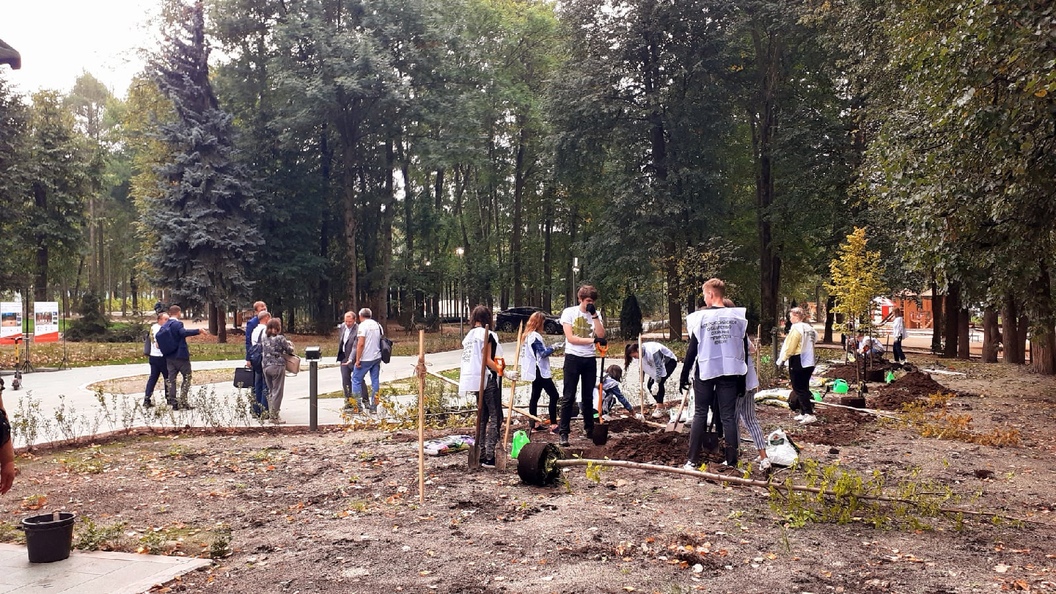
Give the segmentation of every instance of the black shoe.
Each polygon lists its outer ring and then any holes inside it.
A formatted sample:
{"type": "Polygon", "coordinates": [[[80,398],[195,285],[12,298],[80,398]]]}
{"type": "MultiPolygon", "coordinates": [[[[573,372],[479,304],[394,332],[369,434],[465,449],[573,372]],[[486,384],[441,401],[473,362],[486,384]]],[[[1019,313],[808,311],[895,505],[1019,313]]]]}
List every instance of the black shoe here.
{"type": "Polygon", "coordinates": [[[481,466],[489,468],[494,468],[496,464],[495,459],[493,458],[486,458],[481,461],[481,466]]]}
{"type": "Polygon", "coordinates": [[[146,408],[151,408],[154,406],[151,400],[148,399],[143,402],[143,407],[146,408]]]}
{"type": "Polygon", "coordinates": [[[592,427],[590,428],[585,428],[583,434],[584,438],[589,439],[593,439],[593,429],[592,427]]]}
{"type": "Polygon", "coordinates": [[[570,446],[569,439],[567,434],[563,434],[560,436],[560,440],[559,445],[562,447],[568,447],[570,446]]]}

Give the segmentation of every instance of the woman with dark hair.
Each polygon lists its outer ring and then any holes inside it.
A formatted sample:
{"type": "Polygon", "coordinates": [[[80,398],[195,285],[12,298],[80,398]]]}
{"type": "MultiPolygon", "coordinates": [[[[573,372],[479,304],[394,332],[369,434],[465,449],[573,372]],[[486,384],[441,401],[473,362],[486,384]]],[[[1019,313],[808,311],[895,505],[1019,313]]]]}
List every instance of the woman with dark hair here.
{"type": "MultiPolygon", "coordinates": [[[[547,347],[540,332],[544,328],[545,316],[542,311],[536,311],[531,315],[525,328],[525,334],[522,351],[520,355],[520,374],[522,380],[532,382],[531,395],[529,405],[529,411],[531,415],[538,416],[538,404],[542,392],[545,391],[548,397],[548,419],[550,424],[556,427],[557,415],[557,407],[559,396],[556,386],[553,380],[550,365],[550,356],[555,351],[555,347],[547,347]]],[[[534,421],[530,421],[529,430],[542,429],[534,421]]]]}
{"type": "Polygon", "coordinates": [[[267,414],[272,423],[281,424],[286,423],[280,416],[280,409],[283,397],[285,378],[285,355],[294,355],[293,344],[282,334],[282,324],[280,319],[276,317],[267,322],[264,336],[262,340],[262,362],[265,380],[268,390],[267,396],[268,404],[267,414]]]}
{"type": "Polygon", "coordinates": [[[472,310],[470,321],[472,328],[463,340],[462,364],[460,372],[459,393],[477,395],[480,389],[480,380],[483,368],[487,368],[483,395],[481,399],[480,418],[480,432],[475,437],[477,444],[484,442],[484,454],[481,459],[481,466],[494,467],[496,446],[503,417],[499,379],[504,371],[502,365],[497,359],[501,358],[502,351],[497,335],[491,331],[492,321],[492,311],[485,306],[479,305],[472,310]],[[484,350],[485,340],[490,344],[488,359],[484,359],[484,350]]]}
{"type": "MultiPolygon", "coordinates": [[[[669,348],[658,342],[643,342],[641,348],[645,354],[644,358],[640,356],[638,343],[627,343],[625,350],[624,368],[628,368],[632,359],[639,360],[645,375],[649,377],[647,389],[651,392],[654,381],[659,386],[655,399],[658,404],[662,404],[665,399],[665,385],[667,378],[673,374],[678,362],[676,355],[669,348]]],[[[653,416],[660,417],[659,413],[653,416]]]]}

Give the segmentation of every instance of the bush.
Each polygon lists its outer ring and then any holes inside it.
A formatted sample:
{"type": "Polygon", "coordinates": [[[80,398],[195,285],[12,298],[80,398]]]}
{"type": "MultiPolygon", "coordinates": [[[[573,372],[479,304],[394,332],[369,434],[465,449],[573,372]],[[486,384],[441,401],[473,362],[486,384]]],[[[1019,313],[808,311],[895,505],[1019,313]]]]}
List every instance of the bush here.
{"type": "Polygon", "coordinates": [[[73,342],[139,342],[143,340],[147,331],[147,326],[138,322],[112,325],[103,312],[102,302],[97,294],[87,292],[82,298],[77,312],[82,316],[70,321],[64,335],[66,340],[73,342]]]}
{"type": "Polygon", "coordinates": [[[642,313],[637,299],[634,294],[629,294],[624,300],[621,308],[620,319],[620,331],[623,338],[629,340],[637,338],[642,332],[643,328],[642,321],[642,313]]]}

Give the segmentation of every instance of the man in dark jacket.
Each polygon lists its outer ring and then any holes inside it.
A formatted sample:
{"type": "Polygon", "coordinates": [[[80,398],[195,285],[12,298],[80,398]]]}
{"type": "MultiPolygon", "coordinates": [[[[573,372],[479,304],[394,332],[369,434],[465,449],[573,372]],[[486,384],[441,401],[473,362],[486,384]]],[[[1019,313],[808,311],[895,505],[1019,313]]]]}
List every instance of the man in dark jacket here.
{"type": "MultiPolygon", "coordinates": [[[[252,410],[255,416],[259,416],[262,411],[266,410],[267,396],[267,388],[264,379],[262,363],[262,351],[258,348],[254,349],[254,335],[256,330],[261,322],[261,312],[267,312],[267,307],[264,301],[258,301],[253,304],[254,316],[246,323],[245,334],[246,367],[250,367],[254,374],[254,399],[256,403],[252,410]]],[[[257,347],[262,347],[258,342],[257,347]]]]}
{"type": "Polygon", "coordinates": [[[189,350],[185,337],[203,334],[208,335],[208,330],[186,329],[180,320],[182,309],[177,305],[171,305],[168,311],[170,319],[166,324],[170,332],[176,339],[178,347],[175,353],[166,357],[168,376],[166,380],[166,395],[171,406],[175,410],[191,408],[187,399],[191,383],[192,374],[189,350]],[[179,397],[176,396],[176,377],[177,373],[183,374],[183,378],[179,397]]]}
{"type": "Polygon", "coordinates": [[[354,401],[352,391],[352,378],[353,370],[356,360],[356,354],[358,330],[358,323],[356,313],[349,311],[344,314],[344,321],[339,327],[339,341],[337,357],[337,361],[340,365],[340,370],[345,400],[345,408],[349,409],[353,408],[354,401]]]}

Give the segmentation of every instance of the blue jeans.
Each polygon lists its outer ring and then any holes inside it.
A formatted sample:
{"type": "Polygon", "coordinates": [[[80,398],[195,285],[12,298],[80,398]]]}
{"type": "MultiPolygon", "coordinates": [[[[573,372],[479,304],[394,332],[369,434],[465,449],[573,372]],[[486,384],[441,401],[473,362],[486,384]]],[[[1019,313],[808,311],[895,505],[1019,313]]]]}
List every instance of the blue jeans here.
{"type": "MultiPolygon", "coordinates": [[[[145,394],[145,402],[150,403],[159,377],[163,379],[163,388],[166,384],[165,381],[168,376],[166,361],[164,357],[149,356],[150,374],[146,385],[145,394]]],[[[167,393],[166,400],[168,400],[167,393]]]]}
{"type": "Polygon", "coordinates": [[[254,401],[251,406],[253,416],[259,416],[264,412],[269,410],[268,401],[268,389],[265,380],[262,364],[262,360],[251,360],[251,367],[254,373],[254,401]]]}
{"type": "Polygon", "coordinates": [[[376,412],[376,397],[380,384],[379,379],[381,359],[361,362],[360,366],[354,368],[352,379],[352,390],[353,394],[360,395],[361,403],[365,410],[370,410],[376,412]],[[369,371],[373,390],[374,398],[370,397],[365,389],[364,378],[369,371]]]}

